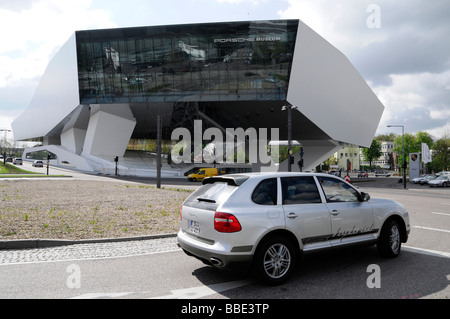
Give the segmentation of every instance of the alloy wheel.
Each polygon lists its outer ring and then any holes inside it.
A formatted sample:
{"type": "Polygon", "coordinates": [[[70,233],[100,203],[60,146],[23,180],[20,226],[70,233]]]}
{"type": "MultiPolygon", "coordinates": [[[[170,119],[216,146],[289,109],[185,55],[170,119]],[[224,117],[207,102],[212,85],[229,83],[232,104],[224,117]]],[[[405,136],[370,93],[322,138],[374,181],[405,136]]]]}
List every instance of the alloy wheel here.
{"type": "Polygon", "coordinates": [[[393,225],[391,229],[390,240],[390,244],[392,252],[395,253],[398,251],[401,243],[400,240],[400,233],[398,228],[397,225],[393,225]]]}
{"type": "Polygon", "coordinates": [[[278,243],[269,247],[266,252],[264,258],[264,269],[267,275],[273,279],[277,279],[283,277],[288,271],[291,265],[292,260],[290,252],[288,248],[282,244],[278,243]]]}

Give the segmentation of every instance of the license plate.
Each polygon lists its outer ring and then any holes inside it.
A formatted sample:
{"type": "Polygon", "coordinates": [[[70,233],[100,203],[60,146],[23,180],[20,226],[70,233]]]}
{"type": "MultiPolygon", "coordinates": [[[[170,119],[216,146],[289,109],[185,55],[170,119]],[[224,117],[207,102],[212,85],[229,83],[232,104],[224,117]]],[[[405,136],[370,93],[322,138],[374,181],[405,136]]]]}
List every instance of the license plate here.
{"type": "Polygon", "coordinates": [[[191,220],[189,224],[188,231],[193,234],[198,235],[200,231],[200,224],[196,221],[191,220]]]}

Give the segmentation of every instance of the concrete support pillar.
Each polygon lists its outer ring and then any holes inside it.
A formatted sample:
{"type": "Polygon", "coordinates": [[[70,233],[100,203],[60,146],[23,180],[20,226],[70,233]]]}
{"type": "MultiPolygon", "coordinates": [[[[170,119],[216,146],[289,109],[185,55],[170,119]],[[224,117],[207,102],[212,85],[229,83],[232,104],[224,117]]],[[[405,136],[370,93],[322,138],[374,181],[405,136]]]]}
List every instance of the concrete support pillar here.
{"type": "Polygon", "coordinates": [[[91,113],[84,143],[82,155],[105,156],[113,157],[116,156],[123,156],[125,152],[136,123],[135,119],[128,104],[115,104],[113,105],[91,105],[91,113]]]}

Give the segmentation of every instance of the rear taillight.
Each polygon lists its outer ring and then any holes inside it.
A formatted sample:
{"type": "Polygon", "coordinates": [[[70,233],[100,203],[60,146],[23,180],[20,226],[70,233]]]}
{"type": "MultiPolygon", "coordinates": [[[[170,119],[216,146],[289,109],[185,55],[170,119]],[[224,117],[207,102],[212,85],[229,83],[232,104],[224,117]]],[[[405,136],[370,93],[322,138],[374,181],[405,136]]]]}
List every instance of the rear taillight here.
{"type": "Polygon", "coordinates": [[[214,229],[219,232],[229,233],[236,232],[240,231],[242,228],[239,222],[235,216],[231,214],[227,213],[216,212],[214,218],[214,229]]]}
{"type": "Polygon", "coordinates": [[[182,210],[183,206],[181,206],[180,209],[180,220],[182,220],[182,210]]]}

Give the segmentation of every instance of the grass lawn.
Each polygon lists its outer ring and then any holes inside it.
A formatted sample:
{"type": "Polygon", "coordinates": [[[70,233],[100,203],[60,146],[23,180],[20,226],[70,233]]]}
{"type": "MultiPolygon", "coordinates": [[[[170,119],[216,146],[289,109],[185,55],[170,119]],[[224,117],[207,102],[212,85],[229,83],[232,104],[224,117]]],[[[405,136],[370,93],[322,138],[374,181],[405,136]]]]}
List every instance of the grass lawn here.
{"type": "Polygon", "coordinates": [[[0,163],[0,174],[11,175],[17,175],[30,174],[34,175],[38,174],[38,173],[27,171],[20,168],[14,165],[7,163],[0,163]]]}
{"type": "Polygon", "coordinates": [[[46,171],[44,166],[44,173],[38,173],[30,171],[27,171],[22,169],[17,166],[7,163],[6,162],[6,166],[3,162],[0,162],[0,178],[8,178],[29,177],[71,177],[67,175],[46,175],[46,171]]]}

